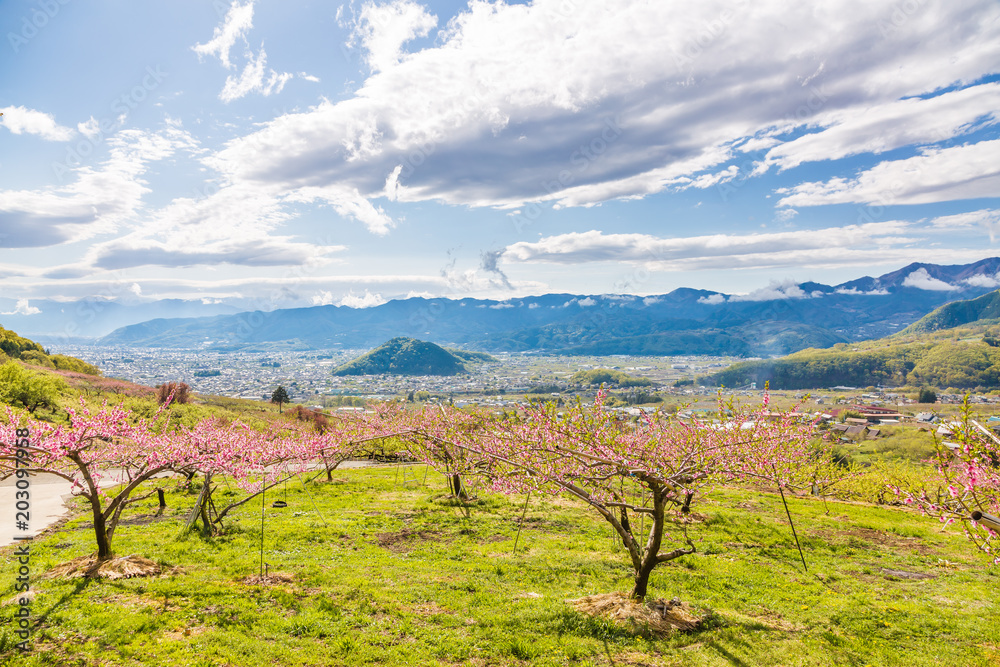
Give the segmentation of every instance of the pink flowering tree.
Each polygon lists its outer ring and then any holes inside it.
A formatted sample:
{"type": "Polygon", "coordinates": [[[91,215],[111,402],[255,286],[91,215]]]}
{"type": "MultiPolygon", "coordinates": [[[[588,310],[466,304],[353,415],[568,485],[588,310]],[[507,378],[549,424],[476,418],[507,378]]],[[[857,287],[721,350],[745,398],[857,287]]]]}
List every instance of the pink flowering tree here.
{"type": "MultiPolygon", "coordinates": [[[[466,460],[486,463],[468,470],[486,473],[495,489],[508,493],[532,491],[567,494],[578,499],[609,523],[626,549],[635,575],[631,598],[642,600],[647,594],[650,575],[657,565],[695,552],[694,543],[688,536],[683,510],[690,505],[696,491],[713,484],[749,481],[787,488],[811,483],[812,466],[802,465],[816,456],[809,444],[813,434],[813,424],[766,412],[766,402],[758,409],[721,410],[714,420],[684,420],[661,414],[641,416],[637,421],[603,406],[603,393],[591,407],[580,406],[560,412],[553,406],[532,406],[506,418],[483,417],[477,434],[450,440],[450,446],[466,451],[466,460]]],[[[427,434],[433,439],[453,438],[445,427],[443,434],[427,434]]]]}
{"type": "Polygon", "coordinates": [[[967,399],[963,405],[960,421],[952,425],[952,436],[946,441],[937,441],[936,455],[934,461],[937,474],[932,482],[916,488],[895,488],[907,503],[946,524],[961,523],[967,537],[982,551],[991,557],[995,563],[1000,563],[1000,551],[997,547],[997,539],[1000,534],[1000,439],[989,429],[974,418],[967,399]]]}
{"type": "Polygon", "coordinates": [[[16,452],[16,429],[27,429],[30,434],[27,449],[31,457],[28,471],[49,473],[70,481],[74,492],[87,500],[90,505],[97,547],[96,560],[102,561],[112,557],[112,540],[123,511],[134,499],[133,494],[144,482],[166,471],[178,471],[195,467],[199,455],[168,434],[164,416],[159,412],[151,419],[142,418],[121,407],[105,406],[93,413],[81,403],[81,409],[69,409],[69,424],[56,425],[27,418],[8,409],[6,422],[0,425],[0,457],[5,469],[12,466],[16,452]]]}

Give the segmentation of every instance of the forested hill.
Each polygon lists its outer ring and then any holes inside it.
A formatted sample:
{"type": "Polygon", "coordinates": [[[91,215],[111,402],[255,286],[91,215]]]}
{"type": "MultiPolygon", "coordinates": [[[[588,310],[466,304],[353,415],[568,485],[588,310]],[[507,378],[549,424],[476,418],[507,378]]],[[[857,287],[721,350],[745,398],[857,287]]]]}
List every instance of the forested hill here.
{"type": "Polygon", "coordinates": [[[901,333],[916,333],[931,332],[976,323],[988,324],[1000,321],[1000,289],[973,299],[952,302],[938,308],[913,324],[901,333]]]}
{"type": "Polygon", "coordinates": [[[338,376],[383,374],[402,375],[453,375],[466,372],[465,360],[433,343],[398,336],[362,356],[335,369],[333,374],[338,376]]]}
{"type": "Polygon", "coordinates": [[[94,366],[74,357],[58,354],[48,354],[42,346],[37,343],[0,326],[0,363],[6,362],[10,359],[18,359],[26,363],[47,368],[82,373],[92,375],[100,375],[100,370],[94,366]]]}
{"type": "Polygon", "coordinates": [[[1000,347],[996,347],[996,327],[979,325],[941,330],[933,333],[899,335],[888,338],[852,344],[839,344],[830,349],[807,349],[779,359],[741,362],[703,379],[704,384],[740,387],[755,381],[760,388],[766,380],[773,389],[812,389],[839,386],[929,386],[946,388],[986,390],[1000,388],[1000,347]]]}

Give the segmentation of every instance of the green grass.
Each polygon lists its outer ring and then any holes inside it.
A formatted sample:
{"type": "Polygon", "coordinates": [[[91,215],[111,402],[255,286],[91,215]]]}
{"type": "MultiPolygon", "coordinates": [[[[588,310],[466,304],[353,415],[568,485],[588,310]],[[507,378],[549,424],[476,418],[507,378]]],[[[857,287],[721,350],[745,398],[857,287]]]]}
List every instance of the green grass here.
{"type": "MultiPolygon", "coordinates": [[[[1000,622],[994,608],[1000,578],[958,533],[908,511],[841,503],[795,498],[789,500],[810,571],[804,573],[777,495],[734,489],[715,491],[693,508],[704,520],[691,529],[700,553],[661,566],[652,574],[651,597],[675,597],[716,615],[705,631],[653,640],[579,614],[564,601],[588,594],[629,590],[631,575],[621,548],[613,546],[608,527],[589,512],[564,499],[532,497],[516,555],[510,555],[524,499],[481,493],[467,513],[446,498],[443,478],[431,471],[426,483],[397,484],[394,468],[337,471],[338,483],[288,484],[286,509],[269,507],[285,490],[267,496],[263,557],[270,570],[294,575],[292,582],[263,588],[241,582],[259,570],[261,504],[242,507],[221,538],[179,537],[183,517],[196,496],[182,491],[169,492],[167,516],[150,523],[151,505],[135,508],[114,539],[117,554],[142,554],[183,571],[158,578],[106,581],[41,579],[43,571],[94,549],[84,515],[32,544],[35,628],[32,653],[21,655],[10,648],[13,606],[0,607],[0,665],[44,665],[426,665],[996,665],[1000,622]],[[933,580],[890,579],[882,570],[930,573],[933,580]]],[[[0,602],[15,595],[11,547],[0,550],[0,602]]]]}

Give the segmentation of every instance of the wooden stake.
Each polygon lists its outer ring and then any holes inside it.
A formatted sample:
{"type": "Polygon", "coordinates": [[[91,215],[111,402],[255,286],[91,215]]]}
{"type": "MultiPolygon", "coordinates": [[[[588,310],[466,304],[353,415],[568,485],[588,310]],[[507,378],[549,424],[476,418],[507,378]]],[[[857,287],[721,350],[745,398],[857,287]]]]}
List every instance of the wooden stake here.
{"type": "Polygon", "coordinates": [[[512,555],[515,553],[524,519],[530,498],[530,490],[526,497],[525,503],[519,523],[514,545],[512,551],[512,555]]]}

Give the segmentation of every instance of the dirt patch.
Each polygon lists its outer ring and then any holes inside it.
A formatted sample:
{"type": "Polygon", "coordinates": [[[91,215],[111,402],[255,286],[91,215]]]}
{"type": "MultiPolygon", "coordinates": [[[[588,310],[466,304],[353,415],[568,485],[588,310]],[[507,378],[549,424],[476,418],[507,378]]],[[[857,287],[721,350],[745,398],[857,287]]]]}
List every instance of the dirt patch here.
{"type": "Polygon", "coordinates": [[[881,568],[881,572],[887,579],[894,580],[915,580],[932,579],[938,576],[934,574],[914,572],[881,568]]]}
{"type": "Polygon", "coordinates": [[[379,546],[395,553],[404,553],[409,551],[416,547],[420,542],[438,541],[442,538],[440,531],[426,530],[413,530],[406,528],[400,531],[385,533],[380,533],[375,536],[379,546]]]}
{"type": "Polygon", "coordinates": [[[411,608],[414,613],[423,617],[447,614],[452,614],[453,612],[446,610],[433,601],[415,604],[411,608]]]}
{"type": "Polygon", "coordinates": [[[209,628],[202,626],[194,626],[180,631],[168,632],[164,633],[163,638],[164,639],[172,641],[180,641],[186,638],[197,636],[203,634],[209,630],[209,628]]]}
{"type": "Polygon", "coordinates": [[[925,544],[920,537],[904,537],[893,533],[860,527],[843,530],[822,530],[810,532],[810,536],[815,536],[831,542],[831,538],[849,538],[854,538],[861,543],[860,547],[872,549],[874,544],[895,551],[905,550],[924,555],[937,555],[938,553],[934,548],[925,544]]]}
{"type": "Polygon", "coordinates": [[[164,568],[152,560],[140,556],[132,555],[98,561],[94,554],[77,558],[56,567],[46,573],[43,578],[76,578],[83,577],[97,579],[108,579],[112,580],[130,578],[156,576],[175,574],[179,572],[179,568],[164,568]]]}
{"type": "Polygon", "coordinates": [[[699,629],[705,620],[705,616],[700,616],[687,605],[675,598],[669,601],[659,600],[638,602],[619,592],[588,596],[568,602],[578,611],[591,616],[605,618],[632,631],[660,636],[670,635],[678,631],[690,632],[699,629]]]}
{"type": "Polygon", "coordinates": [[[266,572],[263,576],[257,575],[248,576],[242,579],[241,583],[248,585],[261,586],[259,585],[270,586],[291,583],[294,581],[294,575],[289,573],[274,571],[276,572],[266,572]]]}

